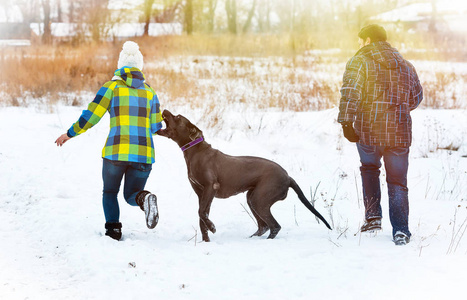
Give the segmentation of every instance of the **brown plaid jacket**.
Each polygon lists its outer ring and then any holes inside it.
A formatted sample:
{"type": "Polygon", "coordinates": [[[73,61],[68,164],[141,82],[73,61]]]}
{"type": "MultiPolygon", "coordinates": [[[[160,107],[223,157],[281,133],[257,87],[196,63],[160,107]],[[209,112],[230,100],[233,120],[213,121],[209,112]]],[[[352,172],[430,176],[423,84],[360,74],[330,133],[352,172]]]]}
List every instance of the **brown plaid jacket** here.
{"type": "Polygon", "coordinates": [[[353,122],[355,130],[360,139],[359,143],[366,145],[401,147],[410,147],[412,138],[412,123],[410,115],[410,111],[416,108],[423,99],[423,92],[415,69],[412,64],[403,58],[400,53],[387,42],[374,42],[362,48],[348,61],[344,75],[339,108],[338,123],[353,122]]]}

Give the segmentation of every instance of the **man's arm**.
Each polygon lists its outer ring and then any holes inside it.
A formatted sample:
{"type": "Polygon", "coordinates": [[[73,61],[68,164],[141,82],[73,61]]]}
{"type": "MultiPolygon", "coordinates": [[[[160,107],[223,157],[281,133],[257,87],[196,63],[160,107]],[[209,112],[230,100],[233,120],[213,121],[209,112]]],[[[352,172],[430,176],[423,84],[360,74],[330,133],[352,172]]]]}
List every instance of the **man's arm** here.
{"type": "Polygon", "coordinates": [[[364,83],[366,79],[366,72],[363,63],[359,58],[354,57],[347,63],[343,78],[343,84],[341,90],[341,96],[339,108],[338,122],[341,123],[350,123],[350,124],[354,122],[358,104],[361,100],[364,83]]]}
{"type": "Polygon", "coordinates": [[[411,66],[410,64],[412,70],[412,74],[413,74],[410,90],[409,101],[409,110],[413,110],[419,106],[423,99],[423,89],[421,85],[416,71],[412,64],[411,66]]]}

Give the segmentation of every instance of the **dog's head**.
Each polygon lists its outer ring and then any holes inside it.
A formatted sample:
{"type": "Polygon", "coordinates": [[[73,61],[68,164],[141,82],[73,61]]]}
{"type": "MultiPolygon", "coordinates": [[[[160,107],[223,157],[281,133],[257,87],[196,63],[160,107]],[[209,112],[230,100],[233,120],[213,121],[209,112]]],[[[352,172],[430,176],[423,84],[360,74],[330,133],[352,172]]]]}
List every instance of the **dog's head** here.
{"type": "Polygon", "coordinates": [[[166,128],[158,131],[157,133],[162,136],[169,138],[173,140],[181,147],[203,136],[203,134],[201,130],[191,123],[188,119],[181,115],[174,116],[170,111],[164,110],[162,113],[163,120],[166,124],[166,128]]]}

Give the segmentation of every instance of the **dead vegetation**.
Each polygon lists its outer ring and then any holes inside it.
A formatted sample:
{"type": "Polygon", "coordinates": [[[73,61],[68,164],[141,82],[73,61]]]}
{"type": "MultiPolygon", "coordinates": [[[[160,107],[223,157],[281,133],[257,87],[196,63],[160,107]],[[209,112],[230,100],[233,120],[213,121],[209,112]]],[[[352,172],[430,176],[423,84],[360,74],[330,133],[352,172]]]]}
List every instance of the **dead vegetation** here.
{"type": "MultiPolygon", "coordinates": [[[[145,73],[147,80],[163,98],[161,102],[198,107],[212,107],[239,103],[261,109],[271,108],[280,110],[303,111],[327,109],[336,106],[339,100],[339,91],[346,60],[353,55],[354,49],[343,51],[322,51],[309,49],[309,42],[296,43],[293,52],[290,47],[290,36],[239,36],[220,35],[216,36],[183,36],[134,39],[139,43],[145,59],[145,73]]],[[[26,106],[32,103],[82,105],[91,100],[82,96],[95,93],[103,83],[111,78],[116,68],[121,42],[110,43],[91,44],[77,48],[67,45],[45,46],[33,46],[26,48],[4,48],[0,50],[0,62],[3,69],[0,73],[1,97],[0,106],[26,106]]],[[[451,72],[419,70],[419,76],[425,89],[425,101],[423,106],[437,108],[464,108],[462,95],[465,91],[467,76],[451,72]]]]}

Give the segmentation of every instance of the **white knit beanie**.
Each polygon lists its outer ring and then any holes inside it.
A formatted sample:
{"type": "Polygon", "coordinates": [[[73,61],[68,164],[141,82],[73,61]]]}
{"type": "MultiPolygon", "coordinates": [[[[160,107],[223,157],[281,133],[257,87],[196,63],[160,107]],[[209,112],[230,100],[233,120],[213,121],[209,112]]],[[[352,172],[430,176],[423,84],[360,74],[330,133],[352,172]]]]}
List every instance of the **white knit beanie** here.
{"type": "Polygon", "coordinates": [[[143,56],[141,52],[140,53],[138,44],[132,41],[128,41],[123,44],[122,50],[120,53],[118,63],[118,69],[119,69],[126,66],[129,67],[135,67],[142,71],[144,63],[143,60],[143,56]]]}

